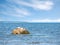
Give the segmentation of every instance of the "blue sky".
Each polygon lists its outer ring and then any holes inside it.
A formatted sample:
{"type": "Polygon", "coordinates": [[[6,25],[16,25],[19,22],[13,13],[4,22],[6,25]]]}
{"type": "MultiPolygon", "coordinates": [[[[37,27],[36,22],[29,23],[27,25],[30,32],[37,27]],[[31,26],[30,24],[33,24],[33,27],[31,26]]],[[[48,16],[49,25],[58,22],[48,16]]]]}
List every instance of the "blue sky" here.
{"type": "Polygon", "coordinates": [[[60,0],[0,0],[0,21],[17,21],[30,22],[60,22],[60,0]]]}

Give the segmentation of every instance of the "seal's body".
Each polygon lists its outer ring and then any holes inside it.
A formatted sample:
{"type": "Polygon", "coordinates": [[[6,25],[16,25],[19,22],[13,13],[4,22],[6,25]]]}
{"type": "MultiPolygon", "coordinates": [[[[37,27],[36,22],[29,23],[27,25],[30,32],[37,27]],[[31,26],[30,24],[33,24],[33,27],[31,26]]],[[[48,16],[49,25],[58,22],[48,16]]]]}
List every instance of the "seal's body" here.
{"type": "Polygon", "coordinates": [[[29,33],[25,28],[21,28],[19,27],[15,29],[12,31],[12,34],[29,34],[29,33]]]}

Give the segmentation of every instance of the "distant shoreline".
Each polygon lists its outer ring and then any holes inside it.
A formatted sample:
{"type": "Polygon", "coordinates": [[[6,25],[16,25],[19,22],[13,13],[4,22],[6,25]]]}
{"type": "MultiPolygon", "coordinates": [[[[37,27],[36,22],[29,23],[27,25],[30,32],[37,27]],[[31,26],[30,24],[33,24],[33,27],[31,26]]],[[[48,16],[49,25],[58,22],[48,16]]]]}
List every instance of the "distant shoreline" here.
{"type": "Polygon", "coordinates": [[[60,23],[60,22],[28,22],[16,21],[0,21],[0,23],[60,23]]]}

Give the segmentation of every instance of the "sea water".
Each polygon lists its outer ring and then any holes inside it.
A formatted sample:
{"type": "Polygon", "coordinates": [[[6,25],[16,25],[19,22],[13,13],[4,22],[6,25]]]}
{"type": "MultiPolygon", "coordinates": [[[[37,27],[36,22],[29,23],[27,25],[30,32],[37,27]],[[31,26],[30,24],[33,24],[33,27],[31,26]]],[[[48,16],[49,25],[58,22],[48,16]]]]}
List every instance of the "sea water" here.
{"type": "Polygon", "coordinates": [[[0,23],[0,45],[60,45],[60,23],[0,23]],[[30,33],[31,34],[22,35],[24,34],[15,35],[11,34],[12,30],[16,28],[17,27],[22,27],[27,29],[30,33]]]}

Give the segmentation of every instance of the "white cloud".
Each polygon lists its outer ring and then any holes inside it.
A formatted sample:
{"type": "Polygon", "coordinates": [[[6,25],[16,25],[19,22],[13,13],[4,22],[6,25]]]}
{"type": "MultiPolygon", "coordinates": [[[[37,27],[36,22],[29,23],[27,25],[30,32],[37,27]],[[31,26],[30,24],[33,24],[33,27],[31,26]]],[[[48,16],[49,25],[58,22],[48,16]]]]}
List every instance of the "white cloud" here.
{"type": "Polygon", "coordinates": [[[30,9],[26,9],[23,7],[21,8],[16,6],[16,5],[21,6],[21,5],[30,7],[34,9],[43,10],[51,10],[53,5],[55,4],[51,1],[44,1],[34,0],[30,0],[30,2],[28,2],[21,0],[5,0],[8,2],[5,4],[0,4],[0,7],[4,8],[3,9],[3,11],[0,11],[0,14],[9,15],[10,16],[21,17],[30,16],[31,14],[28,10],[30,9]],[[4,10],[5,10],[5,11],[4,12],[4,10]]]}
{"type": "Polygon", "coordinates": [[[22,9],[17,8],[13,9],[19,14],[22,14],[28,16],[29,14],[29,12],[28,11],[24,9],[25,10],[22,9]]]}
{"type": "Polygon", "coordinates": [[[0,3],[0,7],[2,7],[2,11],[0,11],[0,15],[1,14],[12,16],[19,17],[29,16],[31,13],[27,10],[23,8],[20,8],[14,5],[8,3],[8,4],[5,5],[1,4],[0,3]]]}
{"type": "Polygon", "coordinates": [[[42,19],[40,20],[26,20],[26,22],[60,22],[60,19],[52,20],[54,19],[42,19]]]}
{"type": "Polygon", "coordinates": [[[33,1],[34,8],[40,9],[43,10],[51,10],[53,6],[53,2],[51,1],[42,1],[37,0],[33,1]]]}
{"type": "MultiPolygon", "coordinates": [[[[19,0],[13,0],[14,3],[20,5],[29,6],[27,7],[32,7],[33,9],[44,10],[51,10],[53,7],[54,3],[51,1],[47,1],[49,0],[45,1],[34,0],[30,0],[30,3],[28,2],[23,1],[19,0]]],[[[11,2],[13,1],[11,0],[10,0],[11,2]]]]}

